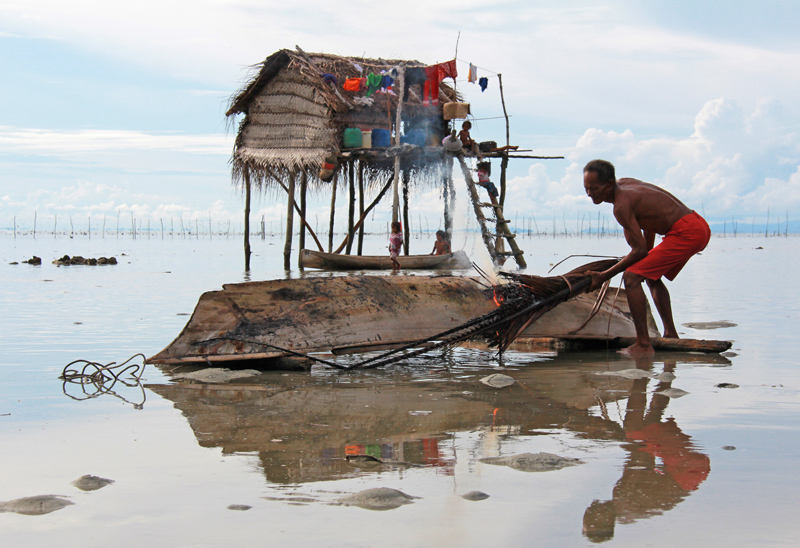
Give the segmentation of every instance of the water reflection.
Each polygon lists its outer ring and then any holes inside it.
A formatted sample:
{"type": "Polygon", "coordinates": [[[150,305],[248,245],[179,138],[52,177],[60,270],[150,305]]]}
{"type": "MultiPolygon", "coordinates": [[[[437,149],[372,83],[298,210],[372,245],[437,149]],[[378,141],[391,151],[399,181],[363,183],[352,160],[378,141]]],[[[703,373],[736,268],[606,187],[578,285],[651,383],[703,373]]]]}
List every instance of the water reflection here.
{"type": "MultiPolygon", "coordinates": [[[[681,431],[674,418],[663,418],[670,398],[662,393],[672,387],[672,380],[660,380],[654,390],[648,395],[649,378],[633,379],[621,427],[617,437],[628,454],[620,478],[613,489],[612,498],[606,501],[594,500],[585,512],[583,520],[583,534],[596,543],[613,538],[616,522],[626,524],[660,514],[673,508],[693,491],[697,490],[710,473],[710,461],[707,455],[699,451],[690,437],[681,431]]],[[[676,361],[664,361],[663,368],[664,373],[675,373],[676,361]]],[[[636,363],[638,368],[652,371],[653,364],[636,363]]]]}
{"type": "MultiPolygon", "coordinates": [[[[185,415],[201,447],[220,447],[223,452],[256,455],[267,482],[286,486],[392,472],[402,474],[409,468],[424,467],[443,475],[474,474],[479,458],[508,454],[520,442],[539,436],[568,435],[591,452],[598,441],[615,442],[627,452],[622,473],[608,500],[596,500],[587,506],[583,522],[584,535],[595,542],[613,537],[615,523],[628,523],[665,512],[675,506],[704,481],[710,470],[710,461],[678,427],[676,419],[664,417],[670,398],[658,393],[671,387],[673,381],[602,376],[597,373],[630,369],[632,362],[611,353],[575,353],[527,363],[503,370],[517,382],[501,391],[485,386],[478,381],[495,370],[451,364],[436,369],[387,371],[370,375],[286,373],[268,372],[245,382],[217,386],[187,382],[147,386],[170,401],[185,415]],[[457,467],[462,441],[477,436],[480,443],[470,443],[468,467],[457,467]],[[623,405],[625,410],[616,421],[608,414],[609,404],[623,405]]],[[[684,355],[678,360],[638,365],[654,375],[675,372],[677,363],[730,364],[724,357],[684,355]]]]}

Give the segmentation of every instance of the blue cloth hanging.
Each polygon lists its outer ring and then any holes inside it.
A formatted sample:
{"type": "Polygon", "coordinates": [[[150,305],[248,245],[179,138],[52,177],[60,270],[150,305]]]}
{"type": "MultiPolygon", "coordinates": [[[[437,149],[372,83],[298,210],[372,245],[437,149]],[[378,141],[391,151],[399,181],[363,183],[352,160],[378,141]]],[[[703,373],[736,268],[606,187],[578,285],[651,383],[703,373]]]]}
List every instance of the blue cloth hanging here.
{"type": "Polygon", "coordinates": [[[486,77],[483,77],[479,78],[478,83],[480,87],[482,92],[484,92],[488,86],[488,78],[486,77]]]}

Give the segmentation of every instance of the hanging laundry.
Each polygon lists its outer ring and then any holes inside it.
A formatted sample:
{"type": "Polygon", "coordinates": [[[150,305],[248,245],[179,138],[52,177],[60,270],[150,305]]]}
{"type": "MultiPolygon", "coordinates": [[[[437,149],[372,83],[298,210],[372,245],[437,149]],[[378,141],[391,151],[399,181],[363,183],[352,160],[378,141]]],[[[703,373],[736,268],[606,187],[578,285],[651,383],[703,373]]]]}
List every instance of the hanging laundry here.
{"type": "MultiPolygon", "coordinates": [[[[403,101],[408,101],[408,91],[410,86],[424,84],[428,78],[424,67],[409,67],[405,69],[403,101]]],[[[418,96],[422,97],[421,89],[418,96]]]]}
{"type": "Polygon", "coordinates": [[[370,96],[381,87],[382,78],[380,74],[370,73],[366,79],[366,91],[365,96],[369,97],[370,96]]]}
{"type": "Polygon", "coordinates": [[[484,92],[488,86],[488,78],[486,77],[481,77],[478,81],[478,83],[480,87],[482,92],[484,92]]]}
{"type": "Polygon", "coordinates": [[[360,92],[363,90],[366,85],[366,78],[347,78],[343,85],[343,88],[345,91],[360,92]]]}
{"type": "Polygon", "coordinates": [[[428,106],[429,104],[438,105],[439,85],[444,78],[456,78],[457,74],[456,59],[451,61],[427,67],[425,71],[428,77],[423,89],[423,105],[428,106]]]}
{"type": "Polygon", "coordinates": [[[325,73],[321,75],[323,76],[322,77],[325,82],[329,84],[333,84],[335,87],[337,84],[337,80],[335,76],[329,73],[325,73]]]}
{"type": "Polygon", "coordinates": [[[469,82],[475,84],[477,80],[477,67],[471,63],[469,64],[468,81],[469,82]]]}
{"type": "Polygon", "coordinates": [[[394,79],[387,74],[383,74],[381,78],[380,88],[379,93],[386,93],[391,91],[391,88],[394,83],[394,79]]]}

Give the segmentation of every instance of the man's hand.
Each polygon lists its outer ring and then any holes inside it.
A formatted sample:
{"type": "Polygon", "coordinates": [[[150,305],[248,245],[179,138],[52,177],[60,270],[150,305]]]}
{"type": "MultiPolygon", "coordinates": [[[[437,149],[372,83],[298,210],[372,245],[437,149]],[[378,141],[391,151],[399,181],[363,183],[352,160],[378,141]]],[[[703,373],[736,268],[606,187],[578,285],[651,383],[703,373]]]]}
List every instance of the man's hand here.
{"type": "Polygon", "coordinates": [[[587,290],[587,292],[591,292],[596,290],[600,288],[607,279],[602,273],[594,271],[587,271],[584,273],[592,277],[592,281],[590,286],[587,290]]]}

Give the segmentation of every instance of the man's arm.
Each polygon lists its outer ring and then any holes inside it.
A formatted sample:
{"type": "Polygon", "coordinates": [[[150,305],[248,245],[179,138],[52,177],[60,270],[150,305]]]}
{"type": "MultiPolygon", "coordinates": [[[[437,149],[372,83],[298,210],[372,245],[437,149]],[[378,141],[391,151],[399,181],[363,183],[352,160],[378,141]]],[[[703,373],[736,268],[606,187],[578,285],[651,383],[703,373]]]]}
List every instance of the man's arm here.
{"type": "Polygon", "coordinates": [[[613,266],[603,272],[586,272],[592,276],[592,283],[588,291],[596,290],[607,280],[612,278],[617,274],[624,271],[629,267],[646,257],[654,242],[655,233],[648,231],[643,231],[639,225],[627,200],[620,200],[615,204],[614,213],[615,217],[623,229],[625,238],[631,248],[630,252],[613,266]]]}

